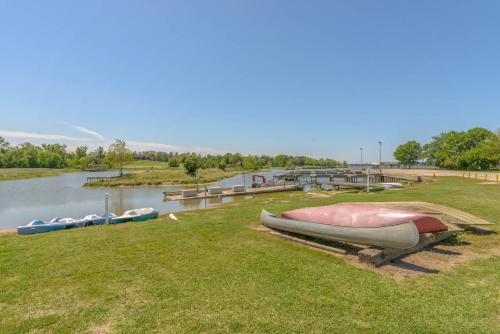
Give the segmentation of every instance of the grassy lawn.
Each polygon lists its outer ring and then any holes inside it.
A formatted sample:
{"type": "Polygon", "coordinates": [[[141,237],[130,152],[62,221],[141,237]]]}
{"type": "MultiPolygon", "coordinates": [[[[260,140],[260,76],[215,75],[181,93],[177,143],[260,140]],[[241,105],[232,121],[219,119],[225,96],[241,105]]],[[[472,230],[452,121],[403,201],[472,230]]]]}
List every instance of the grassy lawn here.
{"type": "Polygon", "coordinates": [[[147,160],[135,160],[124,166],[124,168],[129,169],[168,169],[169,167],[168,162],[151,161],[147,160]]]}
{"type": "MultiPolygon", "coordinates": [[[[150,222],[94,227],[29,236],[0,235],[0,333],[49,333],[86,332],[151,333],[155,332],[280,333],[450,333],[499,333],[500,257],[491,257],[459,265],[449,272],[397,281],[391,277],[353,266],[339,258],[278,239],[250,228],[257,223],[260,210],[265,208],[275,213],[294,208],[327,204],[345,201],[393,201],[418,200],[444,204],[464,210],[495,223],[494,229],[500,232],[500,185],[482,185],[472,180],[457,178],[438,178],[432,183],[397,191],[386,191],[373,194],[342,194],[328,198],[312,198],[300,192],[266,195],[225,205],[217,208],[176,214],[180,221],[173,222],[163,218],[150,222]]],[[[479,250],[500,246],[499,235],[482,236],[464,234],[460,237],[479,250]]]]}
{"type": "Polygon", "coordinates": [[[39,168],[0,168],[0,181],[16,180],[21,179],[27,179],[45,177],[53,176],[57,176],[67,172],[71,172],[78,171],[75,169],[61,169],[39,168]]]}
{"type": "MultiPolygon", "coordinates": [[[[127,166],[128,170],[126,175],[121,178],[111,179],[85,183],[85,186],[100,187],[130,186],[153,185],[191,184],[196,184],[196,179],[186,174],[184,168],[167,168],[159,163],[150,164],[151,162],[136,161],[134,164],[127,166]]],[[[218,181],[235,175],[241,173],[241,170],[230,170],[224,171],[215,168],[199,169],[200,179],[200,183],[206,183],[218,181]]]]}

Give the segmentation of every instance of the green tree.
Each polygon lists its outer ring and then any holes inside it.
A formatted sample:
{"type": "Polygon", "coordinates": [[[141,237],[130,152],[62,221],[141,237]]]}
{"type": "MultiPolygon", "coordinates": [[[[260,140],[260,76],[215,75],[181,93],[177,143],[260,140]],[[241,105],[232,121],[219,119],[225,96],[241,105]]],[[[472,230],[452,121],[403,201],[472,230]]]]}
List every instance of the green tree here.
{"type": "Polygon", "coordinates": [[[88,150],[87,146],[80,146],[76,148],[75,153],[76,157],[78,160],[82,158],[87,156],[87,150],[88,150]]]}
{"type": "Polygon", "coordinates": [[[106,156],[104,149],[102,146],[98,146],[94,151],[89,154],[90,158],[91,157],[94,164],[101,164],[105,158],[106,156]]]}
{"type": "Polygon", "coordinates": [[[446,132],[434,137],[430,143],[424,145],[423,150],[423,156],[428,163],[444,168],[449,168],[453,169],[462,168],[472,168],[469,164],[473,156],[478,157],[479,149],[472,153],[467,153],[483,144],[495,138],[495,133],[483,128],[473,128],[464,132],[452,131],[446,132]]]}
{"type": "Polygon", "coordinates": [[[273,166],[280,167],[285,167],[288,161],[291,157],[290,157],[287,155],[280,154],[280,155],[275,156],[273,160],[273,166]]]}
{"type": "Polygon", "coordinates": [[[174,168],[175,168],[179,167],[180,163],[178,158],[174,157],[173,157],[169,159],[168,162],[169,167],[174,168]]]}
{"type": "Polygon", "coordinates": [[[90,166],[92,163],[92,158],[88,156],[84,156],[79,159],[80,169],[83,170],[87,170],[90,166]]]}
{"type": "Polygon", "coordinates": [[[256,158],[252,156],[248,156],[243,158],[243,164],[242,162],[243,169],[248,170],[256,170],[258,167],[258,162],[256,158]]]}
{"type": "Polygon", "coordinates": [[[186,174],[195,177],[197,174],[198,169],[201,167],[201,160],[196,156],[193,156],[186,158],[183,163],[186,174]]]}
{"type": "Polygon", "coordinates": [[[421,144],[413,140],[408,142],[397,147],[394,153],[394,157],[401,163],[406,165],[410,168],[412,164],[415,164],[421,157],[422,153],[422,149],[421,144]]]}
{"type": "Polygon", "coordinates": [[[111,163],[113,167],[118,167],[120,170],[120,176],[123,176],[123,166],[127,163],[131,161],[133,157],[132,153],[126,146],[126,142],[122,140],[117,139],[115,142],[110,145],[107,155],[107,157],[111,163]]]}
{"type": "Polygon", "coordinates": [[[0,153],[3,153],[10,148],[10,144],[2,137],[0,135],[0,153]]]}
{"type": "Polygon", "coordinates": [[[223,160],[221,161],[219,161],[218,166],[219,169],[223,171],[225,171],[227,169],[227,165],[225,161],[223,160]]]}

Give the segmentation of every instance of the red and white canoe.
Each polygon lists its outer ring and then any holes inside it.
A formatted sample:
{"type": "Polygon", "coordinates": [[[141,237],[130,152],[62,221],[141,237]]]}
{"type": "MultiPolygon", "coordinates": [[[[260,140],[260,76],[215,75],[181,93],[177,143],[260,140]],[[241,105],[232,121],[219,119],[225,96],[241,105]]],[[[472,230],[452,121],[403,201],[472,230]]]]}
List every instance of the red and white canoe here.
{"type": "Polygon", "coordinates": [[[341,241],[390,248],[404,249],[414,247],[419,241],[419,234],[447,230],[446,226],[437,218],[418,212],[374,205],[342,204],[305,208],[284,212],[281,218],[275,216],[262,209],[261,218],[262,224],[275,229],[296,233],[328,240],[341,241]]]}

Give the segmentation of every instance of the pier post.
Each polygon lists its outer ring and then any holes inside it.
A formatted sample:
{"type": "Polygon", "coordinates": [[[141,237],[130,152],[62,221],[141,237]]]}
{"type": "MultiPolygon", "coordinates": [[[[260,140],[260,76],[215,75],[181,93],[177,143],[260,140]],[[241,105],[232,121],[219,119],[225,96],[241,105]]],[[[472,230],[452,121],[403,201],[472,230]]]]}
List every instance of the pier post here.
{"type": "Polygon", "coordinates": [[[110,223],[109,218],[109,213],[108,200],[109,194],[107,193],[105,193],[105,223],[108,224],[110,223]]]}
{"type": "Polygon", "coordinates": [[[370,171],[368,167],[367,168],[367,179],[366,177],[367,181],[367,193],[369,193],[370,189],[369,190],[370,184],[370,171]]]}

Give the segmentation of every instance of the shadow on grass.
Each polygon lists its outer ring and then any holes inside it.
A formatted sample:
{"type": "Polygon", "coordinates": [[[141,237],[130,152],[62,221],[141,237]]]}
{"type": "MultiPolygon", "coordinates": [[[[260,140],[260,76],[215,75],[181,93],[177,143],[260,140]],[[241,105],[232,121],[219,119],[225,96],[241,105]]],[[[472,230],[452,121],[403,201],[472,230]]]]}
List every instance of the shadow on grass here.
{"type": "Polygon", "coordinates": [[[410,263],[405,261],[401,259],[398,259],[394,260],[389,263],[390,265],[398,267],[402,269],[414,271],[429,274],[437,274],[440,272],[439,270],[427,268],[419,265],[410,263]]]}

